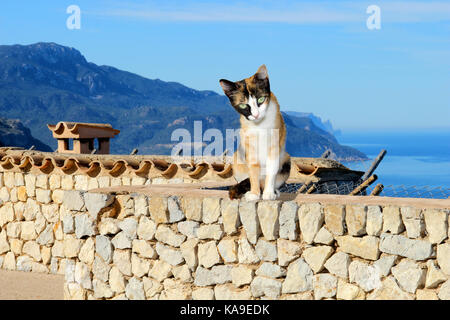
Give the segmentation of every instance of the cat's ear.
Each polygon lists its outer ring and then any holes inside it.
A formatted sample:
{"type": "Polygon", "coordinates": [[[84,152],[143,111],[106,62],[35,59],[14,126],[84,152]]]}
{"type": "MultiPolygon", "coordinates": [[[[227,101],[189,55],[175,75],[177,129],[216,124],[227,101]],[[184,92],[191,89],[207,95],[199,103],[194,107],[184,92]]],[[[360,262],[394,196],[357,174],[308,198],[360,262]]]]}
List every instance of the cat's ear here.
{"type": "Polygon", "coordinates": [[[263,80],[268,79],[268,72],[266,67],[263,63],[258,69],[255,75],[255,78],[259,80],[263,80]]]}
{"type": "Polygon", "coordinates": [[[228,95],[237,89],[237,87],[235,83],[231,81],[225,79],[221,79],[219,82],[222,88],[226,95],[228,95]]]}

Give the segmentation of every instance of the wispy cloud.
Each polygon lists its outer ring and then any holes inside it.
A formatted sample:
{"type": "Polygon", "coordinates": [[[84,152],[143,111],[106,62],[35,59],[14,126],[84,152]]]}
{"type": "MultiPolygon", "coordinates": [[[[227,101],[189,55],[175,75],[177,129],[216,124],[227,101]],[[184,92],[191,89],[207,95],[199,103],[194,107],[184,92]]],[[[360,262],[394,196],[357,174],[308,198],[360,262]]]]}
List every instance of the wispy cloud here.
{"type": "Polygon", "coordinates": [[[161,9],[159,7],[138,9],[120,8],[109,10],[104,12],[105,15],[160,21],[204,22],[264,22],[299,23],[314,23],[337,22],[353,21],[362,20],[363,18],[360,14],[327,9],[327,8],[309,5],[287,9],[274,7],[270,9],[256,6],[244,5],[205,4],[201,6],[195,5],[181,8],[177,7],[161,9]]]}
{"type": "Polygon", "coordinates": [[[432,1],[385,1],[380,3],[380,7],[384,15],[385,19],[389,22],[433,22],[450,21],[450,2],[432,1]]]}
{"type": "Polygon", "coordinates": [[[100,12],[101,15],[156,21],[179,22],[246,22],[251,23],[258,22],[304,24],[338,23],[366,21],[367,17],[366,9],[371,3],[380,6],[383,22],[427,22],[450,21],[450,3],[439,1],[375,1],[315,2],[305,2],[301,3],[289,1],[274,2],[266,1],[252,2],[248,4],[230,2],[224,3],[217,3],[194,1],[189,1],[181,4],[168,2],[160,3],[142,3],[138,5],[134,3],[124,4],[118,4],[114,7],[100,12]]]}

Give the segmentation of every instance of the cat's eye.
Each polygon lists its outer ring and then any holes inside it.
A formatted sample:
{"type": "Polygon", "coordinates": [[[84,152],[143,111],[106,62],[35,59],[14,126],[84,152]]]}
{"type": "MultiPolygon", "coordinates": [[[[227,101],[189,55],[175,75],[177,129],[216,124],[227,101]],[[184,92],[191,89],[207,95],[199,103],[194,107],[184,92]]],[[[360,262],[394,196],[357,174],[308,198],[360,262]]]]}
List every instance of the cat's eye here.
{"type": "Polygon", "coordinates": [[[247,105],[245,104],[239,104],[239,108],[244,109],[248,108],[247,107],[247,105]]]}
{"type": "Polygon", "coordinates": [[[265,100],[267,98],[263,97],[259,97],[261,98],[258,98],[257,102],[259,103],[257,104],[262,104],[265,100]]]}

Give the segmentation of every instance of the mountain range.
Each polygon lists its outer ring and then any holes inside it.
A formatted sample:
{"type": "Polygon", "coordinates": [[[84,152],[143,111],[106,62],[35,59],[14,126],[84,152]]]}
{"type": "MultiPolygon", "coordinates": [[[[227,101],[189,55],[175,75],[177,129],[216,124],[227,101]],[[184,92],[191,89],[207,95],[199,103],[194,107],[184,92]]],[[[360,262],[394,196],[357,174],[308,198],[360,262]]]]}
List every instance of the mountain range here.
{"type": "Polygon", "coordinates": [[[310,118],[314,124],[315,125],[319,128],[331,134],[336,136],[341,135],[341,130],[337,129],[337,130],[333,128],[331,121],[329,120],[324,121],[319,117],[310,112],[309,112],[308,112],[286,111],[285,113],[290,116],[300,118],[310,118]]]}
{"type": "Polygon", "coordinates": [[[11,146],[20,147],[28,149],[34,146],[35,149],[48,152],[53,151],[50,147],[32,136],[30,129],[24,126],[19,120],[15,119],[8,119],[0,117],[0,147],[7,146],[11,146]]]}
{"type": "MultiPolygon", "coordinates": [[[[213,91],[200,91],[189,88],[179,83],[147,78],[109,66],[100,66],[90,62],[76,49],[52,43],[38,43],[29,45],[0,45],[0,115],[10,119],[18,119],[30,130],[32,135],[41,141],[52,149],[56,149],[56,143],[46,125],[64,121],[100,123],[108,123],[122,132],[111,142],[111,153],[126,154],[137,148],[140,154],[169,154],[175,142],[171,141],[171,133],[178,128],[185,128],[192,132],[194,121],[202,121],[203,132],[209,128],[216,128],[224,133],[227,128],[239,128],[239,115],[232,109],[227,98],[213,91]]],[[[287,128],[287,151],[294,156],[318,157],[328,148],[340,159],[365,159],[366,155],[353,148],[339,144],[329,127],[323,126],[310,114],[289,113],[283,113],[287,128]]]]}

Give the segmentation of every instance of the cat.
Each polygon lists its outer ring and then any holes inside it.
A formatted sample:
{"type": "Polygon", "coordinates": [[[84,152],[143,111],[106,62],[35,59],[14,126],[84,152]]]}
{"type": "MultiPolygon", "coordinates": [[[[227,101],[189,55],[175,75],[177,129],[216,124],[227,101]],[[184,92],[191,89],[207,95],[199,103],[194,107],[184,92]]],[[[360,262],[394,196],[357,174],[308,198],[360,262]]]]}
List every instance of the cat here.
{"type": "Polygon", "coordinates": [[[243,197],[248,201],[255,201],[261,198],[261,189],[263,189],[262,200],[276,200],[280,194],[279,189],[289,177],[291,167],[290,156],[285,150],[286,136],[286,128],[276,96],[271,92],[267,68],[263,64],[252,77],[235,82],[224,79],[218,81],[233,107],[240,115],[240,143],[233,157],[232,169],[234,177],[239,183],[229,188],[229,198],[234,199],[243,197]]]}

